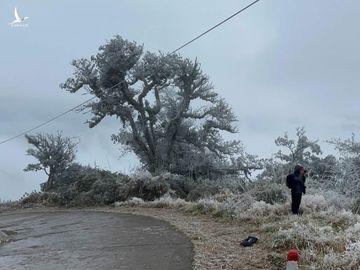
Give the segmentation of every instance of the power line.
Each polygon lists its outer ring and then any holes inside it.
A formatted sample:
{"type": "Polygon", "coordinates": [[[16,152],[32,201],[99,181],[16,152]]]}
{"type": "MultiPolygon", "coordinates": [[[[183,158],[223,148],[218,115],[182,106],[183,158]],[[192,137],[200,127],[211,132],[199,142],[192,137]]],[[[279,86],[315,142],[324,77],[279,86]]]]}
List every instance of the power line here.
{"type": "MultiPolygon", "coordinates": [[[[80,107],[86,104],[96,98],[97,97],[93,97],[87,100],[86,100],[80,104],[58,115],[57,115],[50,119],[30,129],[24,131],[14,136],[4,140],[0,142],[0,145],[8,142],[24,135],[35,130],[48,124],[75,110],[80,107]]],[[[182,45],[169,54],[173,54],[177,52],[195,41],[203,36],[207,34],[216,28],[233,18],[249,8],[261,0],[256,0],[251,3],[233,14],[220,22],[214,26],[202,33],[197,36],[191,40],[182,45]]],[[[120,82],[105,90],[109,90],[119,85],[122,82],[120,82]]]]}
{"type": "Polygon", "coordinates": [[[87,100],[86,100],[80,104],[50,119],[32,128],[22,132],[19,134],[15,136],[9,138],[5,140],[0,142],[0,144],[3,144],[7,142],[22,136],[41,127],[46,125],[53,121],[57,120],[58,119],[72,111],[73,111],[82,106],[86,104],[92,100],[96,98],[97,97],[93,97],[87,100]]]}
{"type": "Polygon", "coordinates": [[[202,33],[197,36],[188,42],[184,44],[175,50],[171,52],[171,54],[175,53],[183,48],[188,45],[192,43],[198,39],[205,35],[216,28],[228,21],[234,17],[238,15],[255,4],[261,0],[257,0],[255,1],[254,1],[240,10],[228,17],[214,26],[202,33]]]}

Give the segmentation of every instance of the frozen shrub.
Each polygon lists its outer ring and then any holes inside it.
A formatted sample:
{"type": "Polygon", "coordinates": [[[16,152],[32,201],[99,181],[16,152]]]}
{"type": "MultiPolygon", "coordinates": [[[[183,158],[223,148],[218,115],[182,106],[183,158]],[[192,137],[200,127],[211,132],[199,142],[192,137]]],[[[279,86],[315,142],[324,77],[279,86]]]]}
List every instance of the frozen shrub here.
{"type": "Polygon", "coordinates": [[[206,198],[216,194],[218,190],[217,191],[216,187],[203,185],[200,185],[198,186],[189,192],[187,199],[189,201],[197,201],[200,199],[206,198]]]}
{"type": "Polygon", "coordinates": [[[250,214],[254,216],[262,216],[267,215],[270,213],[271,213],[275,206],[267,203],[263,201],[257,201],[246,211],[250,214]]]}
{"type": "Polygon", "coordinates": [[[21,204],[21,199],[20,201],[0,201],[0,211],[5,210],[11,209],[15,209],[19,207],[20,202],[21,204]]]}
{"type": "MultiPolygon", "coordinates": [[[[96,170],[89,167],[83,166],[77,163],[73,163],[61,173],[62,174],[57,175],[56,180],[53,184],[52,191],[57,193],[64,192],[71,186],[78,181],[82,179],[83,179],[86,174],[93,174],[91,170],[96,170]]],[[[45,191],[47,187],[46,184],[48,183],[44,183],[42,184],[41,185],[41,191],[45,191]]]]}
{"type": "Polygon", "coordinates": [[[117,202],[114,203],[114,206],[117,207],[126,206],[131,207],[142,206],[146,206],[146,205],[143,199],[135,197],[132,197],[125,201],[117,202]]]}
{"type": "Polygon", "coordinates": [[[309,189],[308,187],[307,194],[302,198],[304,199],[303,203],[304,203],[311,208],[309,204],[313,203],[313,202],[317,205],[314,209],[320,208],[324,209],[325,208],[333,207],[340,210],[343,209],[349,210],[353,208],[354,202],[353,198],[337,192],[335,191],[330,190],[314,189],[309,189]]]}
{"type": "Polygon", "coordinates": [[[244,180],[239,177],[233,176],[226,176],[220,177],[213,179],[203,178],[199,178],[195,181],[193,178],[169,173],[165,173],[158,176],[166,181],[170,185],[170,189],[174,191],[175,195],[180,198],[186,199],[189,201],[196,201],[202,198],[206,198],[221,193],[225,193],[230,191],[233,193],[237,193],[245,191],[245,185],[244,180]]]}
{"type": "Polygon", "coordinates": [[[21,203],[24,204],[34,204],[53,205],[58,204],[59,200],[59,198],[58,194],[51,192],[40,192],[34,191],[30,193],[31,194],[25,193],[23,196],[21,200],[21,203]]]}
{"type": "Polygon", "coordinates": [[[247,210],[252,206],[255,201],[255,200],[252,196],[247,193],[242,193],[244,194],[234,195],[230,196],[228,195],[225,201],[222,202],[222,208],[226,211],[227,215],[233,218],[246,218],[244,216],[247,210]]]}
{"type": "Polygon", "coordinates": [[[274,183],[265,181],[257,181],[257,182],[251,191],[252,196],[253,195],[255,199],[259,201],[263,201],[270,204],[281,203],[286,201],[288,196],[285,189],[284,185],[274,183]]]}
{"type": "Polygon", "coordinates": [[[138,197],[148,201],[157,199],[169,192],[169,185],[164,177],[160,176],[153,177],[149,174],[139,174],[129,177],[119,174],[112,173],[107,171],[80,166],[81,170],[74,172],[68,172],[73,179],[58,187],[52,198],[47,198],[49,193],[38,193],[28,194],[24,200],[24,204],[33,201],[40,203],[52,203],[64,206],[81,206],[104,205],[112,204],[116,201],[125,201],[132,197],[138,197]]]}
{"type": "Polygon", "coordinates": [[[169,196],[164,196],[152,202],[150,202],[150,205],[157,208],[162,208],[166,207],[175,208],[179,208],[183,207],[188,204],[187,203],[185,200],[179,198],[175,199],[169,196]]]}
{"type": "Polygon", "coordinates": [[[26,204],[41,203],[41,192],[33,191],[30,193],[25,193],[20,200],[22,204],[26,204]]]}
{"type": "Polygon", "coordinates": [[[144,204],[144,200],[140,198],[134,197],[129,200],[123,203],[126,205],[131,206],[138,206],[144,204]]]}
{"type": "Polygon", "coordinates": [[[345,235],[347,239],[354,242],[358,240],[360,237],[360,223],[358,222],[353,225],[349,227],[345,230],[345,235]]]}
{"type": "Polygon", "coordinates": [[[321,191],[321,193],[325,198],[329,206],[332,206],[339,210],[343,209],[347,210],[351,210],[354,204],[354,201],[352,197],[346,196],[335,191],[327,190],[329,191],[321,191]]]}
{"type": "Polygon", "coordinates": [[[169,185],[162,176],[153,177],[149,174],[139,174],[131,177],[128,183],[120,189],[120,196],[122,200],[126,199],[130,197],[138,197],[143,199],[146,201],[151,201],[161,197],[166,194],[169,190],[169,185]]]}
{"type": "Polygon", "coordinates": [[[109,179],[107,180],[98,180],[94,182],[91,188],[91,191],[89,192],[95,203],[102,204],[109,204],[115,202],[117,198],[118,192],[118,186],[115,180],[113,179],[109,179]]]}
{"type": "Polygon", "coordinates": [[[359,269],[360,265],[360,242],[358,241],[356,242],[349,242],[347,243],[345,252],[341,253],[337,253],[331,252],[330,253],[325,255],[323,261],[323,268],[332,269],[342,269],[355,270],[359,269]]]}
{"type": "Polygon", "coordinates": [[[77,195],[73,200],[71,200],[66,202],[66,204],[64,204],[64,206],[69,207],[83,207],[99,205],[99,204],[103,206],[104,202],[99,200],[100,201],[95,201],[89,192],[83,192],[78,194],[77,195]]]}
{"type": "Polygon", "coordinates": [[[346,247],[346,251],[345,251],[343,256],[342,257],[342,261],[344,266],[348,268],[346,269],[359,269],[360,265],[360,242],[358,241],[353,243],[349,242],[346,247]]]}
{"type": "Polygon", "coordinates": [[[211,214],[218,210],[221,206],[221,204],[215,200],[213,199],[200,199],[199,201],[195,203],[191,203],[187,204],[186,205],[184,209],[187,213],[188,212],[199,214],[211,214]]]}
{"type": "Polygon", "coordinates": [[[355,216],[351,214],[348,210],[350,208],[352,201],[351,199],[339,194],[335,192],[324,192],[323,195],[314,195],[308,194],[303,196],[302,203],[302,207],[306,213],[313,213],[317,218],[321,218],[325,220],[330,220],[336,226],[342,226],[340,227],[348,226],[354,222],[355,216]]]}
{"type": "Polygon", "coordinates": [[[73,185],[74,187],[77,192],[87,192],[91,190],[93,185],[98,179],[97,177],[94,177],[94,175],[87,175],[85,176],[80,178],[76,181],[75,181],[73,185]]]}
{"type": "Polygon", "coordinates": [[[197,185],[193,179],[189,177],[187,177],[180,175],[168,173],[165,173],[159,176],[163,179],[163,180],[169,184],[171,190],[173,190],[178,197],[181,198],[185,199],[192,190],[196,188],[197,185]]]}
{"type": "Polygon", "coordinates": [[[65,206],[69,205],[70,202],[75,200],[79,195],[80,194],[76,189],[74,186],[70,186],[69,188],[60,193],[58,193],[60,199],[59,204],[63,206],[65,206]]]}
{"type": "Polygon", "coordinates": [[[245,213],[249,214],[249,216],[264,216],[265,214],[267,215],[272,211],[273,205],[267,203],[263,201],[255,201],[252,205],[245,213]]]}
{"type": "MultiPolygon", "coordinates": [[[[306,223],[301,223],[305,220],[299,220],[291,223],[288,229],[284,229],[280,228],[278,232],[273,236],[272,244],[273,248],[286,250],[291,248],[295,248],[307,251],[307,255],[310,256],[311,254],[320,256],[319,255],[327,253],[334,250],[339,251],[344,250],[344,243],[341,237],[336,234],[334,230],[331,226],[320,226],[310,221],[306,223]]],[[[307,261],[317,260],[313,257],[309,257],[307,261]]]]}
{"type": "Polygon", "coordinates": [[[289,211],[287,206],[283,204],[269,204],[262,201],[255,201],[249,208],[245,210],[240,213],[238,213],[237,217],[241,219],[249,219],[257,223],[261,223],[266,219],[270,218],[272,219],[276,219],[281,215],[283,215],[286,211],[286,213],[289,211]]]}
{"type": "Polygon", "coordinates": [[[232,207],[237,209],[240,211],[245,211],[251,207],[255,202],[255,199],[248,193],[244,193],[242,194],[233,196],[228,198],[226,202],[232,205],[232,207]]]}
{"type": "Polygon", "coordinates": [[[333,207],[331,207],[328,209],[323,211],[315,212],[311,215],[314,219],[317,219],[322,221],[322,222],[327,224],[338,230],[341,229],[345,229],[353,225],[357,222],[359,221],[358,216],[354,215],[349,211],[342,209],[344,210],[338,210],[333,207]]]}
{"type": "Polygon", "coordinates": [[[135,197],[129,199],[129,200],[122,202],[115,202],[114,206],[118,207],[123,206],[128,206],[132,207],[139,206],[148,207],[163,208],[167,207],[172,208],[178,208],[180,209],[185,206],[189,204],[185,200],[177,198],[173,198],[168,195],[166,195],[162,197],[153,201],[149,201],[145,202],[143,199],[135,197]]]}
{"type": "Polygon", "coordinates": [[[225,176],[220,176],[213,179],[206,178],[202,178],[198,180],[197,185],[201,185],[203,186],[210,187],[218,193],[228,192],[230,191],[233,193],[240,193],[245,192],[247,188],[246,181],[242,177],[235,175],[223,175],[225,176]]]}
{"type": "Polygon", "coordinates": [[[359,269],[360,263],[360,240],[359,242],[360,234],[360,222],[358,221],[344,231],[339,233],[343,239],[347,241],[344,252],[333,252],[335,251],[330,252],[324,256],[323,267],[329,269],[347,269],[351,270],[355,269],[359,269]]]}
{"type": "Polygon", "coordinates": [[[324,210],[328,208],[329,207],[328,203],[323,195],[310,195],[307,194],[303,196],[302,201],[302,208],[306,209],[310,211],[315,211],[324,210]]]}
{"type": "Polygon", "coordinates": [[[352,206],[352,212],[356,214],[360,214],[360,199],[356,199],[358,200],[355,200],[352,206]]]}
{"type": "Polygon", "coordinates": [[[176,196],[191,201],[196,201],[200,199],[212,196],[219,193],[227,192],[230,190],[233,192],[238,192],[243,191],[244,184],[241,184],[242,180],[240,178],[227,176],[216,178],[217,179],[200,178],[195,181],[190,177],[167,173],[165,173],[159,176],[164,179],[170,185],[170,189],[175,192],[176,196]]]}

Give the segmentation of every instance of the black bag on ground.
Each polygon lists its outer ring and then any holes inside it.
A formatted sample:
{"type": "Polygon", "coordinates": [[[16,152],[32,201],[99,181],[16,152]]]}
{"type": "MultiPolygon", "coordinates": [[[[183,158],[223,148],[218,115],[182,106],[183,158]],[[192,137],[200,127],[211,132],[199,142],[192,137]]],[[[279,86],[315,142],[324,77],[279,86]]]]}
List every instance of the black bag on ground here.
{"type": "Polygon", "coordinates": [[[253,236],[249,236],[249,237],[243,240],[243,242],[242,240],[240,244],[245,247],[249,247],[256,243],[258,240],[259,239],[253,236]]]}

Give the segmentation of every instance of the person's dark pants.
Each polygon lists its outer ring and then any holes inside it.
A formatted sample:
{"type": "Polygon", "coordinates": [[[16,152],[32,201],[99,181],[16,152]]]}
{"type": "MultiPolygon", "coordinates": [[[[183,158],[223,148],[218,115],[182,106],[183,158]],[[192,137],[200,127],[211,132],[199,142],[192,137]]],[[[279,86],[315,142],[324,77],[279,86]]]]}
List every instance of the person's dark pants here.
{"type": "Polygon", "coordinates": [[[291,207],[292,213],[298,215],[299,213],[299,208],[301,203],[302,193],[293,193],[292,191],[291,195],[292,193],[292,203],[291,207]]]}

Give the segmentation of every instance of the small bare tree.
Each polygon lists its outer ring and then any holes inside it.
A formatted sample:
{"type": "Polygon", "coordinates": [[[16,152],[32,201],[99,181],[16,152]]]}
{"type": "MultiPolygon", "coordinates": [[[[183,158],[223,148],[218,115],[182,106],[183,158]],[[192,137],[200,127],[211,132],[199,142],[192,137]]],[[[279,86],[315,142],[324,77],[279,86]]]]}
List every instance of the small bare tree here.
{"type": "Polygon", "coordinates": [[[25,135],[27,142],[34,147],[27,150],[27,154],[36,158],[39,162],[30,164],[23,171],[37,171],[42,170],[48,175],[48,179],[43,189],[46,190],[51,190],[53,187],[57,177],[67,169],[72,163],[75,159],[76,149],[77,143],[72,142],[70,138],[65,137],[64,138],[60,132],[55,135],[47,134],[25,135]]]}

